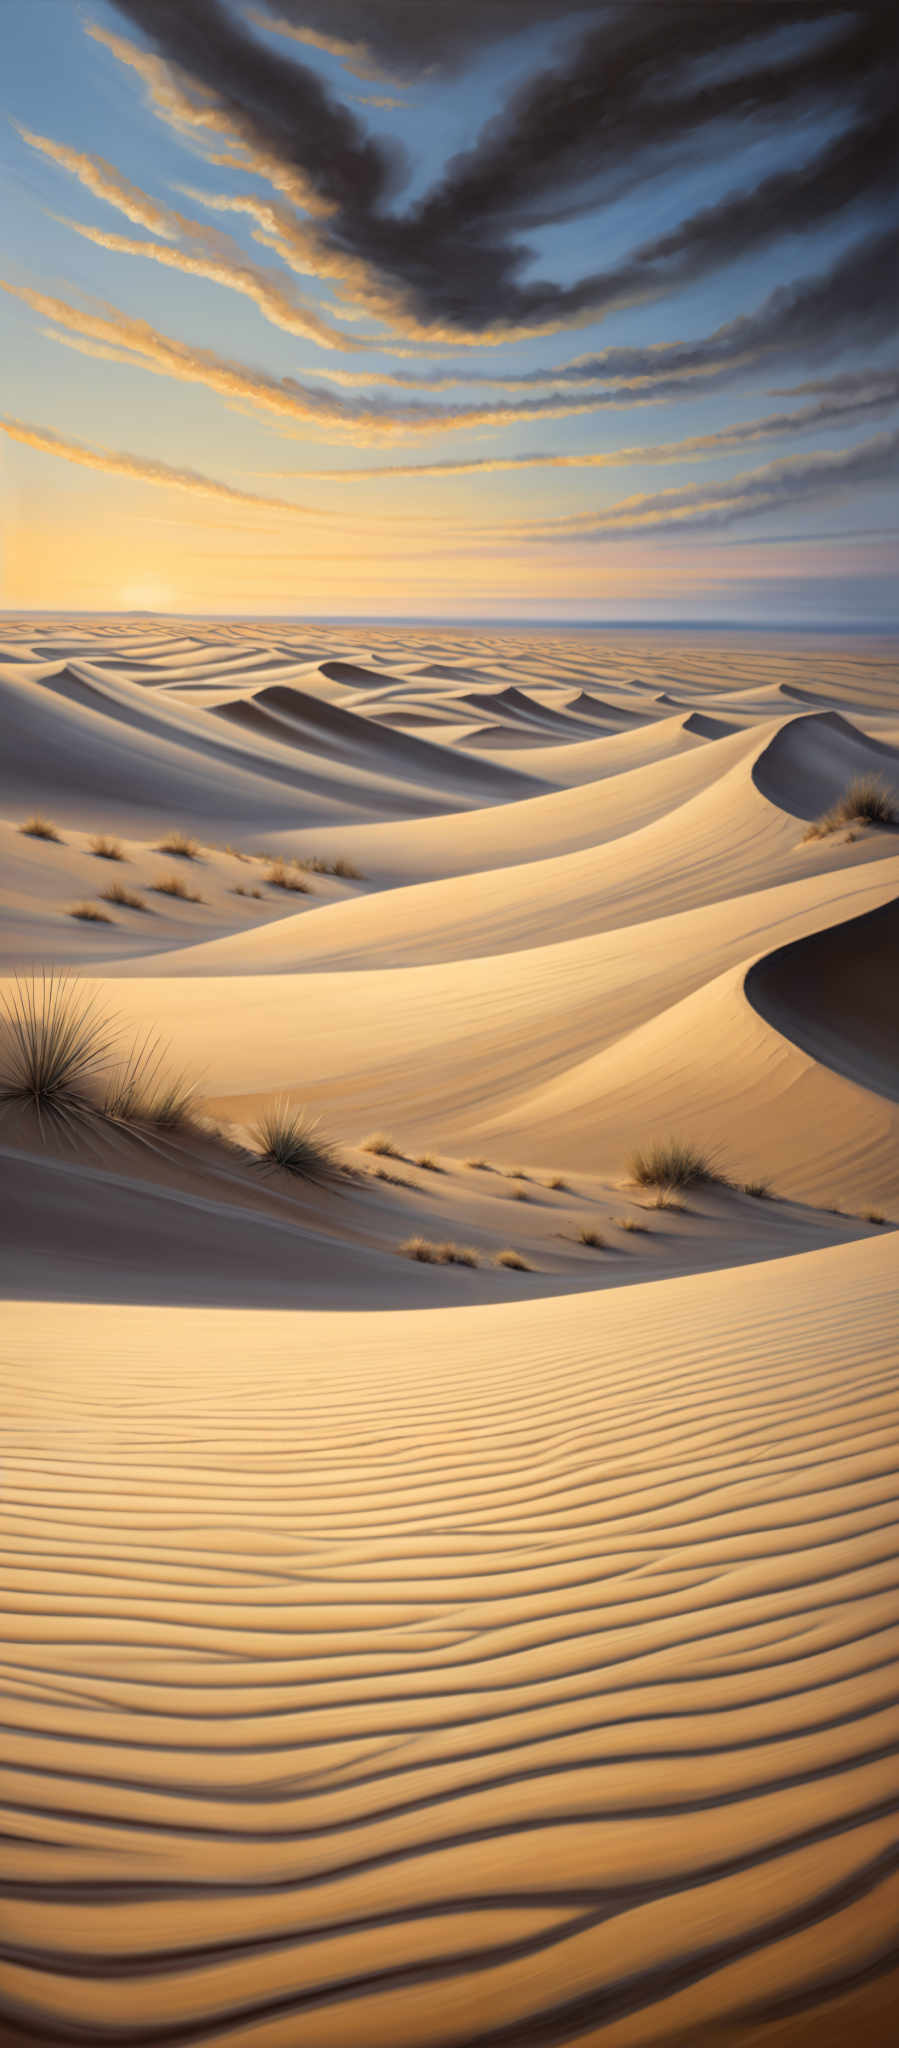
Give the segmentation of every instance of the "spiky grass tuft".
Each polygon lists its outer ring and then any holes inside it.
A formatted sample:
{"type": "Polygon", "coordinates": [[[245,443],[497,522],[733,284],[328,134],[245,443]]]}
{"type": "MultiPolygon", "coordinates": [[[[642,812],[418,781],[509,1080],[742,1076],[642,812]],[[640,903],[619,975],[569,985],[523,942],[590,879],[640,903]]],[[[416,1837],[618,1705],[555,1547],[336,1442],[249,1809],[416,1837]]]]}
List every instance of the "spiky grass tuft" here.
{"type": "Polygon", "coordinates": [[[141,895],[120,883],[116,882],[101,893],[102,900],[127,908],[150,914],[150,907],[141,895]]]}
{"type": "Polygon", "coordinates": [[[35,814],[18,828],[21,834],[45,841],[56,843],[64,843],[58,830],[48,821],[35,814]]]}
{"type": "Polygon", "coordinates": [[[606,1250],[606,1242],[602,1235],[596,1231],[585,1227],[580,1230],[578,1237],[578,1242],[585,1247],[596,1250],[606,1250]]]}
{"type": "Polygon", "coordinates": [[[89,840],[89,850],[96,857],[111,861],[119,862],[124,861],[126,857],[120,844],[117,840],[101,835],[97,835],[89,840]]]}
{"type": "Polygon", "coordinates": [[[76,920],[98,924],[112,925],[114,921],[106,912],[93,903],[83,902],[70,907],[68,914],[76,920]]]}
{"type": "Polygon", "coordinates": [[[401,1254],[422,1263],[453,1265],[475,1268],[480,1267],[480,1255],[474,1248],[456,1245],[452,1242],[438,1243],[416,1236],[405,1241],[400,1247],[401,1254]]]}
{"type": "Polygon", "coordinates": [[[47,1123],[67,1128],[99,1111],[103,1077],[114,1054],[109,1022],[92,995],[70,976],[39,972],[18,980],[0,1005],[0,1102],[32,1107],[40,1124],[47,1123]]]}
{"type": "Polygon", "coordinates": [[[388,1135],[376,1131],[361,1142],[360,1149],[377,1156],[401,1160],[404,1156],[400,1149],[388,1135]]]}
{"type": "Polygon", "coordinates": [[[204,900],[199,892],[191,891],[180,877],[174,874],[160,876],[150,885],[154,893],[159,893],[172,898],[193,903],[200,903],[204,900]]]}
{"type": "Polygon", "coordinates": [[[772,1200],[772,1190],[770,1184],[762,1180],[752,1180],[743,1184],[743,1192],[748,1196],[757,1200],[772,1200]]]}
{"type": "Polygon", "coordinates": [[[806,840],[823,837],[853,823],[894,827],[899,823],[899,815],[889,790],[879,777],[869,774],[854,778],[833,806],[810,824],[804,836],[806,840]]]}
{"type": "Polygon", "coordinates": [[[196,860],[199,855],[199,846],[196,841],[181,831],[172,829],[159,844],[156,850],[181,858],[189,860],[196,860]]]}
{"type": "Polygon", "coordinates": [[[534,1270],[526,1260],[515,1249],[504,1249],[495,1254],[493,1262],[494,1266],[523,1272],[529,1272],[534,1270]]]}
{"type": "Polygon", "coordinates": [[[630,1168],[632,1178],[638,1186],[661,1190],[683,1189],[712,1184],[727,1185],[726,1177],[716,1166],[711,1156],[704,1154],[688,1142],[676,1137],[663,1141],[656,1141],[645,1149],[638,1150],[632,1157],[630,1168]]]}
{"type": "Polygon", "coordinates": [[[311,893],[309,884],[295,868],[287,865],[283,860],[273,860],[270,865],[264,879],[267,885],[292,893],[305,894],[311,893]]]}
{"type": "Polygon", "coordinates": [[[259,1161],[263,1166],[279,1168],[297,1178],[321,1186],[333,1181],[339,1173],[339,1164],[335,1148],[322,1132],[318,1123],[303,1110],[283,1101],[272,1105],[263,1112],[252,1133],[259,1161]]]}

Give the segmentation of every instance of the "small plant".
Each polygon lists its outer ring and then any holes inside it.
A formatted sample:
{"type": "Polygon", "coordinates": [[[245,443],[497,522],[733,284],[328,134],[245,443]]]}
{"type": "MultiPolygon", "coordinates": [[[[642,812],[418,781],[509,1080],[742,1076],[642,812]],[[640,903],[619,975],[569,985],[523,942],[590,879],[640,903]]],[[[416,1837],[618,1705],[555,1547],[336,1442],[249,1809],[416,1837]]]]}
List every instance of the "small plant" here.
{"type": "Polygon", "coordinates": [[[549,1189],[553,1191],[569,1191],[568,1186],[564,1178],[560,1175],[556,1174],[549,1179],[546,1184],[549,1189]]]}
{"type": "Polygon", "coordinates": [[[114,1068],[107,1084],[102,1106],[104,1116],[111,1121],[134,1129],[145,1127],[171,1131],[188,1129],[195,1123],[196,1099],[194,1088],[181,1076],[168,1076],[163,1073],[163,1049],[152,1033],[148,1033],[114,1068]]]}
{"type": "Polygon", "coordinates": [[[409,1189],[415,1185],[407,1179],[383,1168],[372,1169],[369,1177],[374,1180],[409,1189]]]}
{"type": "Polygon", "coordinates": [[[827,836],[845,825],[860,824],[893,827],[899,824],[899,816],[889,790],[879,778],[870,774],[854,778],[834,805],[809,825],[804,836],[806,840],[827,836]]]}
{"type": "Polygon", "coordinates": [[[199,853],[199,847],[196,841],[179,831],[173,829],[155,849],[177,857],[189,860],[197,860],[199,853]]]}
{"type": "Polygon", "coordinates": [[[596,1250],[602,1250],[606,1248],[605,1240],[599,1233],[594,1230],[584,1227],[579,1231],[578,1242],[584,1246],[596,1250]]]}
{"type": "Polygon", "coordinates": [[[377,1131],[362,1141],[360,1149],[366,1152],[382,1157],[386,1157],[399,1160],[404,1156],[399,1148],[388,1136],[377,1131]]]}
{"type": "Polygon", "coordinates": [[[236,895],[247,899],[251,898],[258,901],[264,901],[263,892],[257,888],[249,888],[239,885],[234,888],[232,892],[236,895]]]}
{"type": "Polygon", "coordinates": [[[261,1164],[278,1167],[298,1178],[321,1186],[334,1179],[340,1170],[334,1146],[322,1133],[319,1124],[308,1117],[305,1111],[294,1108],[286,1102],[278,1102],[263,1112],[252,1134],[261,1164]]]}
{"type": "Polygon", "coordinates": [[[102,1078],[111,1061],[112,1045],[108,1020],[82,985],[65,975],[38,973],[16,981],[10,994],[0,1000],[0,1103],[31,1105],[41,1125],[44,1120],[66,1127],[96,1111],[102,1078]]]}
{"type": "Polygon", "coordinates": [[[401,1254],[419,1262],[444,1265],[457,1265],[473,1268],[480,1267],[480,1257],[477,1251],[470,1247],[459,1246],[453,1243],[436,1243],[419,1236],[404,1241],[400,1248],[401,1254]]]}
{"type": "Polygon", "coordinates": [[[155,893],[160,893],[169,897],[193,903],[200,903],[204,900],[200,894],[190,890],[184,881],[175,874],[159,876],[150,886],[155,893]]]}
{"type": "Polygon", "coordinates": [[[295,893],[304,894],[311,893],[309,885],[295,869],[286,865],[283,860],[273,860],[270,865],[264,879],[268,886],[295,893]]]}
{"type": "Polygon", "coordinates": [[[531,1197],[528,1191],[522,1187],[518,1187],[512,1191],[511,1198],[518,1202],[527,1203],[531,1201],[531,1197]]]}
{"type": "Polygon", "coordinates": [[[886,1226],[888,1219],[885,1214],[875,1209],[868,1209],[862,1213],[862,1219],[868,1223],[877,1226],[886,1226]]]}
{"type": "Polygon", "coordinates": [[[37,815],[32,817],[20,826],[19,830],[21,834],[49,842],[64,843],[59,832],[51,823],[37,815]]]}
{"type": "Polygon", "coordinates": [[[612,1220],[615,1226],[628,1233],[648,1234],[648,1227],[633,1216],[628,1215],[613,1218],[612,1220]]]}
{"type": "Polygon", "coordinates": [[[743,1186],[743,1192],[751,1198],[759,1200],[772,1200],[772,1189],[767,1182],[760,1180],[748,1181],[743,1186]]]}
{"type": "Polygon", "coordinates": [[[661,1189],[686,1189],[706,1184],[727,1185],[725,1177],[716,1167],[711,1158],[683,1140],[673,1138],[655,1143],[644,1150],[638,1150],[632,1157],[630,1169],[633,1180],[640,1186],[661,1189]]]}
{"type": "Polygon", "coordinates": [[[90,851],[95,857],[118,862],[123,861],[126,857],[119,842],[114,839],[99,835],[92,838],[89,842],[90,851]]]}
{"type": "Polygon", "coordinates": [[[83,902],[70,908],[68,914],[77,920],[93,923],[111,924],[115,921],[103,910],[97,905],[87,902],[83,902]]]}
{"type": "Polygon", "coordinates": [[[655,1193],[648,1206],[657,1210],[666,1210],[679,1213],[683,1211],[684,1205],[670,1189],[662,1188],[655,1193]]]}
{"type": "Polygon", "coordinates": [[[440,1173],[446,1171],[433,1156],[426,1154],[415,1159],[413,1163],[420,1169],[440,1173]]]}
{"type": "Polygon", "coordinates": [[[526,1272],[534,1270],[521,1255],[513,1249],[506,1249],[495,1254],[493,1262],[496,1267],[526,1272]]]}
{"type": "Polygon", "coordinates": [[[465,1167],[472,1170],[485,1171],[491,1171],[493,1170],[485,1159],[481,1158],[469,1158],[464,1161],[465,1167]]]}
{"type": "Polygon", "coordinates": [[[514,1180],[527,1181],[530,1177],[522,1167],[512,1169],[506,1169],[506,1177],[514,1180]]]}
{"type": "Polygon", "coordinates": [[[150,914],[150,907],[142,896],[117,881],[101,893],[102,900],[108,902],[144,913],[150,914]]]}
{"type": "Polygon", "coordinates": [[[353,863],[343,857],[330,861],[314,856],[306,858],[298,858],[296,864],[310,872],[333,877],[344,880],[363,880],[363,876],[353,863]]]}

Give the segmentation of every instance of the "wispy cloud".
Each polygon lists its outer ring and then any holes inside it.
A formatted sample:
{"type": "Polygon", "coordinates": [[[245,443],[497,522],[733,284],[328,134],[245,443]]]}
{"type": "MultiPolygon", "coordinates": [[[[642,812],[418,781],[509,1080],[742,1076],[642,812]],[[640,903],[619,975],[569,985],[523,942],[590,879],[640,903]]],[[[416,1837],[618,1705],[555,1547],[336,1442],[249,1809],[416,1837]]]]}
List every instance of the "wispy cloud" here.
{"type": "Polygon", "coordinates": [[[46,428],[15,419],[0,417],[0,431],[22,444],[72,463],[166,488],[186,491],[246,508],[252,506],[264,510],[316,519],[335,516],[279,497],[264,495],[238,488],[190,469],[175,467],[158,460],[91,446],[59,435],[46,428]]]}

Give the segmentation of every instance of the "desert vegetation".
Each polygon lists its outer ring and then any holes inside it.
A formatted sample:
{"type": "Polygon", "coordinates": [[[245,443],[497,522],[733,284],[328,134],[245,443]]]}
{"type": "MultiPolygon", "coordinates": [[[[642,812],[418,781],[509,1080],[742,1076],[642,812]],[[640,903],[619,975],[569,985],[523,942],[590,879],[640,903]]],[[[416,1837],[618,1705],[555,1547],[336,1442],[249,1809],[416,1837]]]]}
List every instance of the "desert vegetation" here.
{"type": "Polygon", "coordinates": [[[344,880],[355,881],[364,879],[360,870],[350,861],[342,857],[330,861],[314,856],[297,858],[296,865],[310,872],[344,880]]]}
{"type": "Polygon", "coordinates": [[[480,1266],[480,1254],[473,1248],[458,1245],[452,1242],[437,1243],[420,1236],[414,1236],[400,1245],[400,1252],[405,1256],[421,1263],[463,1266],[473,1268],[480,1266]]]}
{"type": "Polygon", "coordinates": [[[687,1141],[673,1137],[663,1141],[656,1141],[634,1153],[630,1163],[630,1176],[638,1186],[662,1191],[685,1190],[703,1185],[728,1185],[727,1177],[720,1169],[711,1155],[704,1153],[687,1141]]]}
{"type": "Polygon", "coordinates": [[[630,1233],[648,1234],[648,1226],[638,1219],[630,1215],[622,1215],[612,1219],[614,1225],[623,1231],[630,1233]]]}
{"type": "Polygon", "coordinates": [[[63,843],[61,835],[54,825],[40,816],[36,815],[28,819],[18,828],[21,834],[41,840],[56,843],[63,843]]]}
{"type": "Polygon", "coordinates": [[[383,1133],[377,1132],[371,1134],[361,1142],[360,1149],[375,1156],[384,1157],[400,1160],[404,1157],[403,1153],[390,1137],[383,1133]]]}
{"type": "Polygon", "coordinates": [[[772,1190],[769,1184],[763,1180],[756,1179],[743,1183],[743,1192],[748,1196],[757,1200],[772,1200],[772,1190]]]}
{"type": "Polygon", "coordinates": [[[507,1248],[496,1253],[493,1262],[496,1267],[526,1272],[534,1270],[517,1250],[507,1248]]]}
{"type": "Polygon", "coordinates": [[[117,881],[101,893],[102,900],[127,908],[149,914],[151,908],[140,894],[117,881]]]}
{"type": "Polygon", "coordinates": [[[578,1243],[587,1248],[598,1250],[606,1250],[606,1240],[593,1228],[583,1227],[578,1234],[578,1243]]]}
{"type": "Polygon", "coordinates": [[[99,905],[86,901],[70,907],[68,914],[79,921],[101,924],[112,924],[114,921],[99,905]]]}
{"type": "Polygon", "coordinates": [[[31,1108],[40,1124],[70,1132],[78,1123],[105,1122],[136,1130],[144,1126],[171,1130],[184,1127],[193,1117],[194,1093],[185,1080],[167,1073],[165,1050],[151,1033],[130,1047],[123,1047],[116,1026],[88,989],[67,974],[37,973],[17,979],[0,1005],[0,1104],[31,1108]]]}
{"type": "Polygon", "coordinates": [[[299,1179],[319,1185],[334,1181],[341,1170],[336,1148],[323,1133],[318,1122],[310,1118],[304,1110],[280,1100],[264,1110],[251,1134],[259,1163],[272,1168],[277,1167],[299,1179]]]}
{"type": "Polygon", "coordinates": [[[153,891],[175,899],[193,903],[202,903],[204,899],[200,893],[190,890],[181,877],[174,873],[159,877],[149,885],[153,891]]]}
{"type": "Polygon", "coordinates": [[[311,894],[310,886],[296,867],[290,865],[279,859],[271,862],[264,877],[265,883],[270,887],[277,888],[283,891],[300,894],[311,894]]]}
{"type": "Polygon", "coordinates": [[[828,836],[845,826],[860,825],[877,825],[891,827],[899,826],[899,813],[889,790],[880,778],[869,774],[855,777],[834,804],[816,820],[809,824],[804,836],[808,840],[828,836]]]}
{"type": "Polygon", "coordinates": [[[158,845],[155,850],[188,860],[198,860],[200,848],[197,842],[181,831],[172,829],[158,845]]]}
{"type": "Polygon", "coordinates": [[[89,840],[89,850],[95,857],[111,861],[119,862],[124,861],[126,857],[119,842],[113,838],[102,835],[96,835],[89,840]]]}

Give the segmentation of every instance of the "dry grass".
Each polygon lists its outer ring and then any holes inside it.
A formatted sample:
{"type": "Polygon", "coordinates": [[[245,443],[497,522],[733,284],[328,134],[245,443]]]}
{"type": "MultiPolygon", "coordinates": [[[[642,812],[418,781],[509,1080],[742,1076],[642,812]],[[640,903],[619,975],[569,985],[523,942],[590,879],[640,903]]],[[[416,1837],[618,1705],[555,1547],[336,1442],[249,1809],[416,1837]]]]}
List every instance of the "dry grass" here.
{"type": "Polygon", "coordinates": [[[45,841],[57,843],[64,843],[58,830],[48,821],[36,815],[29,819],[18,828],[21,834],[45,841]]]}
{"type": "Polygon", "coordinates": [[[199,855],[199,846],[197,842],[179,830],[171,830],[159,844],[156,850],[181,858],[189,860],[196,860],[199,855]]]}
{"type": "Polygon", "coordinates": [[[314,856],[306,858],[297,858],[296,864],[310,872],[345,880],[355,881],[365,879],[353,863],[342,857],[330,861],[314,856]]]}
{"type": "Polygon", "coordinates": [[[68,912],[71,917],[81,921],[99,924],[113,924],[114,920],[103,910],[98,905],[88,902],[83,902],[71,907],[68,912]]]}
{"type": "Polygon", "coordinates": [[[453,1242],[437,1243],[416,1235],[405,1241],[400,1247],[401,1254],[419,1262],[443,1265],[457,1265],[473,1268],[480,1267],[480,1255],[474,1248],[457,1245],[453,1242]]]}
{"type": "Polygon", "coordinates": [[[415,1184],[404,1177],[382,1168],[371,1169],[369,1178],[406,1189],[413,1188],[415,1184]]]}
{"type": "Polygon", "coordinates": [[[446,1171],[443,1167],[433,1156],[427,1154],[417,1157],[413,1162],[415,1166],[422,1170],[440,1173],[446,1171]]]}
{"type": "Polygon", "coordinates": [[[116,881],[101,893],[102,900],[124,907],[149,914],[150,907],[141,895],[116,881]]]}
{"type": "Polygon", "coordinates": [[[806,840],[827,836],[845,826],[855,824],[894,827],[899,823],[899,817],[889,789],[878,777],[869,774],[854,778],[834,805],[809,825],[804,835],[806,840]]]}
{"type": "Polygon", "coordinates": [[[631,1157],[630,1170],[632,1178],[638,1186],[665,1190],[683,1189],[712,1184],[727,1185],[726,1177],[716,1166],[713,1158],[678,1137],[654,1142],[644,1150],[639,1150],[631,1157]]]}
{"type": "Polygon", "coordinates": [[[117,840],[101,835],[97,835],[89,840],[89,850],[95,857],[116,862],[124,861],[126,857],[120,844],[117,840]]]}
{"type": "Polygon", "coordinates": [[[551,1191],[561,1191],[570,1192],[568,1185],[562,1175],[556,1174],[549,1179],[546,1184],[551,1191]]]}
{"type": "Polygon", "coordinates": [[[612,1219],[614,1225],[625,1232],[632,1233],[648,1234],[648,1227],[637,1219],[628,1215],[616,1217],[612,1219]]]}
{"type": "Polygon", "coordinates": [[[599,1232],[585,1227],[580,1230],[577,1242],[585,1247],[596,1250],[606,1250],[606,1242],[599,1232]]]}
{"type": "Polygon", "coordinates": [[[183,880],[176,873],[159,877],[149,885],[155,893],[160,893],[166,896],[193,903],[202,903],[204,899],[198,892],[191,891],[183,880]]]}
{"type": "Polygon", "coordinates": [[[868,1223],[877,1226],[885,1226],[889,1220],[884,1213],[874,1209],[869,1209],[862,1212],[862,1219],[868,1223]]]}
{"type": "Polygon", "coordinates": [[[400,1149],[391,1138],[382,1133],[377,1132],[370,1135],[361,1142],[360,1149],[377,1156],[401,1160],[404,1156],[400,1149]]]}
{"type": "Polygon", "coordinates": [[[267,885],[292,893],[305,894],[311,893],[310,886],[296,869],[288,865],[282,860],[272,860],[264,879],[267,885]]]}
{"type": "Polygon", "coordinates": [[[260,1164],[280,1168],[297,1178],[322,1186],[336,1178],[340,1169],[335,1147],[323,1134],[318,1123],[308,1117],[307,1113],[284,1102],[277,1102],[264,1111],[252,1133],[260,1164]]]}
{"type": "Polygon", "coordinates": [[[148,1032],[114,1067],[106,1086],[102,1107],[104,1116],[111,1121],[134,1129],[145,1127],[168,1131],[185,1130],[194,1126],[196,1117],[196,1096],[194,1088],[183,1076],[166,1074],[164,1070],[165,1051],[154,1035],[148,1032]]]}
{"type": "Polygon", "coordinates": [[[678,1213],[682,1213],[684,1205],[670,1189],[662,1188],[657,1191],[648,1206],[658,1210],[666,1210],[678,1213]]]}
{"type": "Polygon", "coordinates": [[[535,1269],[514,1249],[504,1249],[495,1254],[493,1263],[496,1267],[526,1272],[530,1272],[535,1269]]]}
{"type": "Polygon", "coordinates": [[[45,1120],[65,1127],[98,1111],[102,1078],[112,1058],[113,1044],[108,1019],[82,985],[66,975],[39,972],[17,980],[0,1005],[0,1103],[30,1105],[41,1124],[45,1120]]]}
{"type": "Polygon", "coordinates": [[[772,1200],[772,1190],[769,1183],[761,1180],[754,1180],[743,1184],[743,1192],[748,1196],[758,1200],[772,1200]]]}
{"type": "Polygon", "coordinates": [[[238,884],[232,891],[235,895],[245,898],[250,898],[260,901],[264,901],[263,892],[257,888],[248,888],[238,884]]]}
{"type": "Polygon", "coordinates": [[[484,1171],[491,1171],[493,1170],[488,1161],[482,1158],[469,1158],[463,1162],[466,1168],[473,1170],[484,1171]]]}
{"type": "Polygon", "coordinates": [[[519,1167],[512,1169],[505,1169],[505,1176],[507,1178],[522,1181],[530,1180],[530,1176],[525,1169],[519,1167]]]}
{"type": "Polygon", "coordinates": [[[511,1199],[520,1202],[527,1203],[531,1201],[531,1197],[528,1191],[522,1187],[518,1187],[511,1193],[511,1199]]]}

